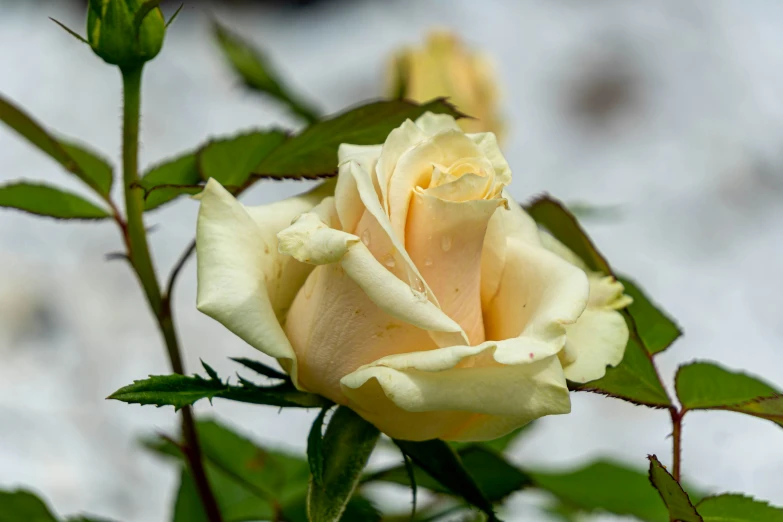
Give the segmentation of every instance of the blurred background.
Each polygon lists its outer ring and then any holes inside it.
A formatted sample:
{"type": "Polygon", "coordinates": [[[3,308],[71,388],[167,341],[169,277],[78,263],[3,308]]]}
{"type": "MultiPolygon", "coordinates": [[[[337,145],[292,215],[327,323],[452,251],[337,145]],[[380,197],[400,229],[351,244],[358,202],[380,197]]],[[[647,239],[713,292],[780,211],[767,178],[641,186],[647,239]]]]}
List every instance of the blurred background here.
{"type": "MultiPolygon", "coordinates": [[[[278,103],[247,93],[223,62],[208,30],[211,15],[262,46],[292,88],[328,114],[386,93],[389,58],[402,45],[421,45],[431,27],[449,28],[494,61],[502,96],[499,110],[505,125],[504,149],[515,175],[511,193],[520,201],[546,190],[564,201],[612,208],[610,213],[586,218],[585,226],[616,269],[635,278],[681,324],[687,335],[657,359],[669,386],[678,364],[694,359],[716,360],[783,386],[783,3],[778,0],[627,0],[326,1],[186,2],[159,57],[147,67],[144,85],[141,162],[144,167],[191,148],[211,137],[253,127],[300,125],[278,103]]],[[[41,493],[59,513],[86,511],[129,522],[167,520],[176,486],[175,467],[146,453],[137,442],[140,435],[177,429],[173,409],[133,406],[102,399],[131,380],[170,371],[158,334],[139,287],[127,266],[103,256],[122,247],[114,224],[66,224],[3,210],[0,214],[0,488],[24,485],[41,493]]],[[[83,33],[85,1],[0,0],[0,90],[52,129],[90,144],[115,160],[119,157],[120,81],[119,74],[47,19],[49,15],[83,33]]],[[[512,448],[515,462],[555,469],[569,468],[606,455],[644,469],[648,453],[671,462],[669,414],[594,395],[573,393],[573,414],[543,419],[512,448]]],[[[686,479],[707,491],[740,491],[783,506],[783,435],[776,424],[735,414],[695,412],[685,418],[683,471],[686,479]]],[[[190,262],[175,293],[175,313],[190,371],[196,371],[201,357],[225,376],[237,370],[227,356],[260,357],[257,352],[195,309],[195,265],[190,262]]],[[[197,408],[270,445],[303,452],[313,413],[217,401],[197,408]]],[[[184,200],[148,215],[155,262],[164,275],[194,235],[197,203],[184,200]]],[[[16,178],[49,179],[84,194],[79,183],[4,127],[0,129],[0,183],[16,178]]],[[[544,500],[524,491],[511,498],[506,520],[545,520],[534,507],[544,500]]],[[[260,183],[244,198],[246,203],[265,203],[302,190],[303,184],[260,183]]],[[[162,4],[169,16],[179,4],[162,4]]]]}

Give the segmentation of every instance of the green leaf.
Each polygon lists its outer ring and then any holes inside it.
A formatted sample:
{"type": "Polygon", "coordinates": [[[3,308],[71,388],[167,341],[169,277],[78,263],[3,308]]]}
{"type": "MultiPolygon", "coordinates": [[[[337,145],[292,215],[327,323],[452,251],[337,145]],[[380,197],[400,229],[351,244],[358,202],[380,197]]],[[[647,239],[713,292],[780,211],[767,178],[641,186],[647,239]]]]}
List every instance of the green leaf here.
{"type": "Polygon", "coordinates": [[[376,428],[347,407],[340,406],[333,415],[327,427],[323,442],[324,466],[322,484],[311,481],[308,492],[307,511],[310,522],[331,522],[339,520],[356,486],[369,457],[381,433],[376,428]]]}
{"type": "Polygon", "coordinates": [[[474,442],[452,442],[448,443],[459,453],[460,449],[474,446],[478,444],[502,455],[512,443],[532,426],[535,423],[531,422],[521,427],[514,430],[505,435],[495,439],[478,443],[474,442]]]}
{"type": "Polygon", "coordinates": [[[38,215],[63,219],[104,219],[110,217],[109,213],[103,209],[75,194],[45,185],[21,182],[0,186],[0,207],[13,208],[38,215]]]}
{"type": "Polygon", "coordinates": [[[650,461],[649,476],[650,481],[658,492],[666,507],[669,513],[671,520],[681,522],[704,522],[702,518],[691,503],[690,499],[680,485],[658,460],[656,456],[652,455],[648,457],[650,461]]]}
{"type": "Polygon", "coordinates": [[[762,380],[740,372],[732,372],[710,362],[696,362],[680,367],[675,378],[675,386],[679,400],[685,409],[712,409],[725,410],[748,414],[769,420],[783,426],[783,396],[778,390],[762,380]]]}
{"type": "MultiPolygon", "coordinates": [[[[498,453],[478,443],[471,443],[460,448],[457,452],[464,468],[488,501],[494,503],[502,500],[513,492],[531,485],[532,481],[530,476],[507,461],[498,453]]],[[[379,480],[405,485],[410,483],[408,473],[404,466],[395,466],[369,474],[363,481],[368,482],[379,480]]],[[[461,493],[453,490],[442,484],[419,467],[415,465],[414,470],[415,481],[418,486],[434,492],[455,495],[462,499],[461,493]]]]}
{"type": "Polygon", "coordinates": [[[198,166],[202,180],[206,181],[210,178],[214,178],[226,187],[242,187],[248,180],[255,167],[277,147],[287,139],[287,135],[283,131],[274,130],[270,131],[254,131],[232,137],[213,140],[198,151],[198,166]]]}
{"type": "Polygon", "coordinates": [[[218,379],[205,379],[199,376],[186,376],[174,374],[162,376],[151,376],[147,379],[137,381],[114,392],[108,399],[119,400],[128,403],[162,406],[173,406],[178,409],[204,398],[211,400],[216,397],[243,402],[284,407],[324,407],[332,403],[321,396],[297,390],[290,382],[272,386],[258,386],[244,379],[240,379],[240,386],[235,386],[224,383],[218,379]]]}
{"type": "Polygon", "coordinates": [[[655,354],[663,351],[682,335],[682,332],[676,323],[662,310],[652,303],[638,285],[627,277],[617,277],[626,289],[624,293],[633,298],[633,302],[627,309],[635,323],[637,331],[647,350],[650,354],[655,354]]]}
{"type": "Polygon", "coordinates": [[[57,522],[57,518],[53,515],[44,502],[31,492],[19,489],[14,491],[0,491],[0,522],[57,522]]]}
{"type": "Polygon", "coordinates": [[[717,496],[705,498],[696,507],[704,522],[783,522],[783,508],[771,506],[768,503],[738,494],[724,494],[717,496]]]}
{"type": "Polygon", "coordinates": [[[273,379],[289,380],[287,375],[268,366],[258,361],[245,358],[231,358],[231,360],[236,362],[260,374],[273,379]]]}
{"type": "Polygon", "coordinates": [[[656,492],[651,486],[647,474],[643,472],[612,461],[600,460],[583,467],[569,471],[555,473],[528,471],[533,479],[534,485],[549,492],[566,505],[587,512],[603,511],[618,515],[630,515],[647,522],[669,522],[668,512],[656,492]]]}
{"type": "Polygon", "coordinates": [[[325,417],[330,408],[323,408],[312,424],[308,437],[308,442],[307,451],[308,461],[312,477],[316,485],[321,486],[323,482],[324,452],[323,447],[323,435],[322,430],[325,417]]]}
{"type": "Polygon", "coordinates": [[[184,194],[193,194],[201,191],[201,187],[197,185],[202,181],[197,166],[197,157],[195,152],[190,152],[151,168],[141,179],[138,184],[145,192],[145,210],[152,210],[184,194]]]}
{"type": "Polygon", "coordinates": [[[249,183],[252,171],[270,152],[287,139],[286,134],[278,130],[269,131],[252,131],[234,136],[213,139],[193,152],[186,153],[165,162],[149,170],[138,184],[145,192],[145,210],[152,210],[180,196],[196,194],[203,189],[203,184],[210,178],[214,178],[230,191],[237,193],[249,183]]]}
{"type": "Polygon", "coordinates": [[[266,57],[256,48],[246,40],[214,20],[214,33],[219,46],[229,63],[247,86],[251,89],[270,96],[289,107],[291,111],[310,123],[318,120],[318,112],[298,96],[294,95],[284,84],[272,67],[266,57]]]}
{"type": "Polygon", "coordinates": [[[665,408],[671,406],[671,402],[656,373],[647,353],[637,339],[632,334],[625,351],[623,361],[616,367],[607,368],[606,374],[603,378],[583,384],[571,384],[571,389],[581,391],[588,391],[621,399],[632,403],[655,408],[665,408]]]}
{"type": "MultiPolygon", "coordinates": [[[[490,501],[479,487],[476,481],[467,470],[459,456],[448,444],[440,440],[434,440],[419,442],[405,441],[395,439],[395,442],[414,463],[451,492],[462,497],[488,515],[490,521],[497,520],[490,501]]],[[[498,456],[498,460],[504,460],[498,456]]]]}
{"type": "MultiPolygon", "coordinates": [[[[307,486],[308,468],[306,461],[298,457],[260,447],[245,437],[214,421],[199,421],[197,427],[207,475],[225,522],[273,519],[284,505],[301,501],[307,486]]],[[[174,522],[201,522],[205,520],[199,497],[191,476],[185,469],[181,477],[180,487],[175,506],[174,522]]],[[[152,450],[165,455],[174,455],[184,462],[181,452],[169,440],[161,439],[156,442],[147,444],[152,450]]]]}
{"type": "Polygon", "coordinates": [[[406,101],[383,101],[366,104],[325,120],[320,121],[309,126],[303,132],[288,140],[269,154],[255,169],[255,174],[261,177],[288,177],[302,179],[315,179],[334,175],[337,171],[337,152],[340,144],[345,143],[360,145],[382,144],[392,130],[398,127],[407,119],[416,119],[427,111],[448,114],[458,118],[464,116],[450,104],[441,98],[421,105],[406,101]]]}
{"type": "Polygon", "coordinates": [[[15,106],[8,100],[0,96],[0,120],[18,133],[43,152],[59,163],[67,170],[75,175],[106,199],[109,195],[113,179],[111,166],[97,155],[78,145],[56,139],[26,113],[15,106]]]}
{"type": "Polygon", "coordinates": [[[591,270],[611,275],[613,272],[607,261],[594,245],[586,232],[582,229],[575,216],[559,201],[546,195],[536,199],[525,209],[537,223],[547,229],[551,234],[583,260],[591,270]]]}

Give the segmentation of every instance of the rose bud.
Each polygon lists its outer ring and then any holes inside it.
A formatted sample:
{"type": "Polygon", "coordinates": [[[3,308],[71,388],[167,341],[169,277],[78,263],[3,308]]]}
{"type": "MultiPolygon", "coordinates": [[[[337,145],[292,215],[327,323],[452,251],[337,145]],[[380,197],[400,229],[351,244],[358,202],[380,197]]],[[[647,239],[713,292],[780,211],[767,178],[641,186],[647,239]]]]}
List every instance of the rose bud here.
{"type": "Polygon", "coordinates": [[[502,139],[503,125],[497,113],[498,97],[496,75],[489,59],[466,48],[454,34],[446,31],[433,31],[429,36],[424,47],[403,49],[393,58],[390,70],[389,92],[391,96],[400,97],[423,103],[437,97],[446,97],[462,111],[472,117],[460,120],[459,125],[465,132],[492,132],[502,139]]]}
{"type": "Polygon", "coordinates": [[[339,171],[336,186],[327,182],[309,193],[265,206],[245,207],[215,180],[209,180],[202,194],[197,228],[198,308],[268,355],[277,358],[298,388],[319,394],[351,408],[388,435],[400,439],[490,440],[544,415],[569,413],[570,403],[566,379],[579,382],[597,379],[622,359],[629,332],[618,309],[629,304],[620,282],[587,273],[583,261],[540,229],[504,189],[511,182],[511,171],[492,133],[465,134],[452,117],[427,113],[415,122],[409,120],[390,133],[383,146],[342,145],[339,150],[339,171]]]}
{"type": "Polygon", "coordinates": [[[87,24],[87,39],[94,52],[109,64],[117,65],[122,68],[135,68],[152,59],[158,54],[162,47],[166,29],[163,14],[159,8],[155,7],[145,14],[140,12],[144,3],[142,0],[89,0],[87,24]]]}

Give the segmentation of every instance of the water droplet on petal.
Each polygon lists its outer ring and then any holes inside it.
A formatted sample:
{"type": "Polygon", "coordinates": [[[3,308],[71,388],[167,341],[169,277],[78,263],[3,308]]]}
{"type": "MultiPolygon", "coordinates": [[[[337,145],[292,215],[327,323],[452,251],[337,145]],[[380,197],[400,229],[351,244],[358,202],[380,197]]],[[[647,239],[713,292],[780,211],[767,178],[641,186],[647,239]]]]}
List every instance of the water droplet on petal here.
{"type": "Polygon", "coordinates": [[[424,263],[425,266],[429,267],[433,265],[433,261],[429,258],[425,258],[424,263]]]}
{"type": "Polygon", "coordinates": [[[450,250],[452,246],[452,240],[451,236],[445,235],[441,238],[441,247],[444,252],[446,252],[450,250]]]}
{"type": "Polygon", "coordinates": [[[362,242],[366,245],[364,246],[369,246],[370,244],[370,233],[368,229],[365,229],[362,234],[361,237],[362,242]]]}
{"type": "Polygon", "coordinates": [[[384,258],[383,262],[386,267],[390,268],[394,268],[396,264],[394,259],[392,255],[388,253],[384,258]]]}
{"type": "Polygon", "coordinates": [[[411,288],[415,297],[422,301],[426,301],[427,299],[426,290],[423,281],[417,276],[413,275],[410,280],[411,288]]]}

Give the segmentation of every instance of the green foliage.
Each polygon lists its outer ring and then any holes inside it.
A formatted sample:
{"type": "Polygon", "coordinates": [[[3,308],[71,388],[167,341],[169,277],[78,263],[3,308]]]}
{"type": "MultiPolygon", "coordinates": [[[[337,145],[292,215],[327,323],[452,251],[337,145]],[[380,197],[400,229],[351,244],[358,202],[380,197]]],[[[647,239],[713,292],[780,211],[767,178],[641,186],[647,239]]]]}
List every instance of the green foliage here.
{"type": "Polygon", "coordinates": [[[0,207],[14,208],[38,215],[63,219],[104,219],[111,216],[108,212],[77,195],[46,185],[22,182],[0,186],[0,207]]]}
{"type": "Polygon", "coordinates": [[[472,442],[451,442],[449,443],[454,449],[458,451],[463,448],[474,446],[478,444],[484,447],[500,454],[503,454],[513,442],[527,431],[535,423],[531,422],[526,424],[523,426],[514,430],[503,436],[489,441],[484,441],[480,443],[472,442]]]}
{"type": "Polygon", "coordinates": [[[185,153],[150,169],[139,182],[145,193],[145,210],[151,210],[182,195],[199,193],[204,183],[212,176],[237,195],[260,178],[287,179],[316,179],[333,176],[337,170],[337,151],[340,143],[365,144],[381,144],[392,130],[409,118],[414,119],[428,111],[451,114],[456,117],[462,116],[454,107],[442,100],[435,100],[423,105],[401,101],[376,102],[361,106],[334,117],[315,123],[296,136],[289,138],[279,130],[253,131],[226,138],[215,139],[191,152],[185,153]]]}
{"type": "Polygon", "coordinates": [[[290,91],[274,70],[265,56],[250,43],[215,20],[213,26],[216,40],[226,59],[248,88],[269,96],[284,104],[293,112],[309,123],[318,121],[318,111],[290,91]]]}
{"type": "Polygon", "coordinates": [[[561,202],[548,196],[544,196],[534,200],[530,205],[526,206],[526,210],[537,223],[547,229],[551,234],[575,253],[578,257],[582,259],[591,270],[607,274],[613,274],[607,261],[594,245],[589,237],[579,224],[577,219],[561,202]]]}
{"type": "Polygon", "coordinates": [[[210,178],[214,178],[226,187],[242,187],[248,180],[254,168],[277,147],[287,139],[287,134],[277,130],[270,131],[254,131],[238,135],[230,138],[213,140],[206,144],[198,153],[198,167],[202,180],[206,181],[210,178]]]}
{"type": "MultiPolygon", "coordinates": [[[[262,404],[283,407],[327,407],[332,403],[321,396],[297,390],[290,381],[271,386],[260,386],[240,377],[240,386],[226,384],[214,374],[205,379],[200,376],[186,376],[174,374],[162,376],[151,376],[147,379],[137,381],[114,392],[107,398],[130,403],[161,406],[173,406],[177,409],[193,404],[201,399],[212,399],[216,397],[255,404],[262,404]]],[[[209,374],[212,369],[205,365],[209,374]]]]}
{"type": "Polygon", "coordinates": [[[326,415],[330,408],[323,408],[312,424],[308,437],[307,456],[311,474],[315,484],[320,487],[323,483],[323,471],[324,461],[323,438],[323,425],[326,415]]]}
{"type": "Polygon", "coordinates": [[[772,506],[765,502],[759,501],[752,498],[737,494],[724,494],[717,496],[705,498],[696,507],[704,522],[783,522],[783,509],[772,506]]]}
{"type": "MultiPolygon", "coordinates": [[[[197,425],[208,479],[215,494],[224,522],[235,522],[273,519],[277,516],[289,522],[307,522],[305,501],[309,470],[307,461],[296,456],[263,448],[225,426],[213,421],[200,421],[197,425]]],[[[207,522],[192,478],[187,469],[182,469],[179,491],[175,502],[174,522],[207,522]]],[[[356,495],[349,504],[344,520],[380,520],[377,512],[371,503],[356,495]]],[[[148,448],[161,455],[174,457],[185,463],[180,448],[167,437],[144,442],[148,448]]]]}
{"type": "Polygon", "coordinates": [[[696,362],[680,367],[676,375],[675,386],[679,400],[685,409],[716,409],[738,412],[770,420],[783,426],[783,395],[775,388],[761,380],[740,372],[732,372],[712,363],[706,362],[696,362]]]}
{"type": "Polygon", "coordinates": [[[254,170],[255,174],[261,177],[308,179],[315,179],[334,175],[337,171],[337,152],[340,144],[345,143],[360,145],[382,144],[390,132],[408,119],[416,119],[427,111],[452,115],[457,118],[463,116],[455,107],[442,99],[437,99],[424,104],[398,100],[374,102],[360,106],[333,117],[312,124],[301,133],[285,142],[265,158],[254,170]]]}
{"type": "Polygon", "coordinates": [[[583,512],[606,512],[618,515],[630,515],[647,522],[665,522],[669,520],[668,512],[655,490],[651,487],[646,473],[612,461],[600,460],[581,468],[564,472],[529,472],[535,486],[551,493],[566,507],[583,512]]]}
{"type": "Polygon", "coordinates": [[[250,176],[255,166],[276,147],[286,140],[286,135],[282,131],[272,130],[268,131],[252,131],[227,138],[218,138],[210,141],[193,152],[186,153],[165,162],[149,170],[139,182],[145,193],[145,210],[151,210],[182,195],[200,192],[203,184],[210,178],[214,178],[228,189],[236,193],[246,186],[250,181],[250,176]]]}
{"type": "Polygon", "coordinates": [[[632,316],[638,333],[643,345],[650,354],[655,354],[663,351],[682,335],[680,328],[667,314],[650,300],[636,283],[626,277],[617,277],[624,286],[626,294],[633,298],[633,303],[627,307],[628,313],[632,316]]]}
{"type": "MultiPolygon", "coordinates": [[[[533,483],[530,476],[507,461],[499,454],[483,444],[471,443],[460,448],[457,452],[460,462],[451,465],[462,466],[467,474],[490,504],[499,502],[515,491],[529,486],[533,483]]],[[[466,489],[475,493],[470,486],[465,487],[444,485],[439,480],[416,464],[414,459],[414,477],[417,485],[430,491],[462,497],[462,490],[466,489]]],[[[408,485],[410,481],[409,475],[404,466],[394,466],[373,473],[364,478],[364,482],[383,481],[404,485],[408,485]]]]}
{"type": "Polygon", "coordinates": [[[703,522],[702,518],[696,510],[687,494],[681,486],[658,460],[656,456],[652,455],[648,457],[650,461],[649,476],[650,481],[658,492],[666,507],[669,513],[671,520],[682,522],[703,522]]]}
{"type": "MultiPolygon", "coordinates": [[[[484,512],[488,516],[490,521],[497,520],[491,502],[480,488],[473,476],[467,470],[459,456],[448,444],[440,440],[432,440],[420,442],[394,440],[401,449],[415,464],[449,491],[461,497],[484,512]]],[[[504,461],[498,455],[498,461],[504,461]]],[[[497,472],[489,466],[491,472],[497,472]]],[[[426,482],[420,485],[426,487],[426,482]]],[[[499,481],[503,485],[503,478],[499,481]]],[[[477,450],[482,451],[477,445],[477,450]]]]}
{"type": "Polygon", "coordinates": [[[27,140],[33,145],[59,163],[68,171],[75,175],[93,189],[105,199],[109,195],[113,179],[111,166],[94,153],[79,145],[66,141],[57,139],[26,113],[14,105],[8,100],[0,96],[0,120],[27,140]]]}
{"type": "Polygon", "coordinates": [[[231,360],[240,364],[262,375],[274,379],[287,380],[290,378],[285,374],[267,366],[261,362],[245,358],[231,358],[231,360]]]}
{"type": "Polygon", "coordinates": [[[169,160],[150,169],[141,179],[138,184],[145,192],[145,210],[152,210],[184,194],[194,194],[201,191],[200,183],[202,182],[197,165],[197,153],[190,152],[169,160]]]}
{"type": "Polygon", "coordinates": [[[31,492],[23,490],[17,490],[12,492],[0,491],[0,522],[57,522],[57,518],[52,514],[44,502],[31,492]]]}
{"type": "Polygon", "coordinates": [[[347,407],[340,406],[331,418],[323,438],[323,476],[320,483],[311,479],[307,500],[307,514],[310,522],[332,522],[340,519],[379,437],[380,433],[376,428],[347,407]]]}
{"type": "Polygon", "coordinates": [[[165,36],[166,24],[162,13],[158,6],[161,0],[89,0],[87,20],[87,39],[94,52],[106,62],[127,69],[139,67],[156,56],[161,50],[165,36]]]}
{"type": "Polygon", "coordinates": [[[622,362],[616,367],[607,368],[606,374],[603,378],[580,385],[572,385],[572,390],[589,391],[625,400],[632,403],[657,408],[669,407],[671,402],[665,390],[661,384],[646,351],[638,340],[632,335],[628,342],[622,362]]]}

